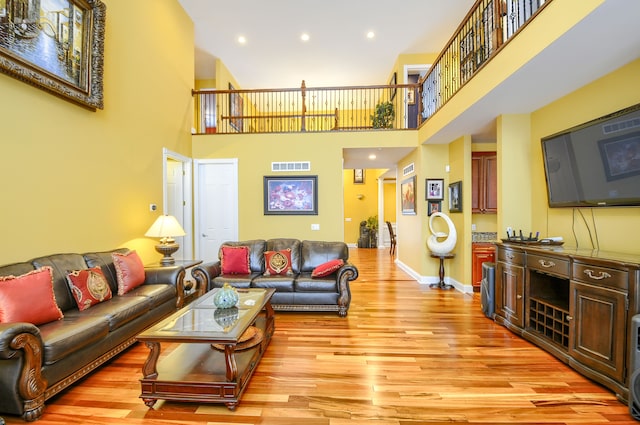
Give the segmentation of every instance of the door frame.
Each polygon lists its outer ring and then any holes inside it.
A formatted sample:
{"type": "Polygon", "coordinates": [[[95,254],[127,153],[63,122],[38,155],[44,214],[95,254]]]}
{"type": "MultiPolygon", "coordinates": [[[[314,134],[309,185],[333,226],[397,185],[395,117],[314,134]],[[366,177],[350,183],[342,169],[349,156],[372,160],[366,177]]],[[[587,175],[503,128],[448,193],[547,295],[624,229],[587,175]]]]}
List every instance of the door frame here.
{"type": "MultiPolygon", "coordinates": [[[[194,238],[192,214],[193,208],[192,171],[193,167],[192,164],[193,160],[190,158],[172,151],[167,148],[163,148],[163,214],[166,214],[168,210],[168,191],[167,187],[168,183],[167,175],[168,169],[168,161],[170,160],[182,163],[183,171],[183,177],[182,181],[183,187],[183,197],[184,203],[182,206],[184,212],[181,224],[186,234],[183,238],[182,250],[183,258],[188,259],[194,258],[193,253],[194,238]]],[[[181,206],[175,205],[176,209],[181,206]]]]}
{"type": "MultiPolygon", "coordinates": [[[[403,83],[406,84],[408,83],[408,78],[409,74],[419,74],[421,78],[425,76],[428,72],[432,65],[430,64],[408,64],[404,65],[403,76],[404,78],[403,83]]],[[[408,128],[408,102],[403,102],[404,106],[404,128],[408,128]]],[[[415,102],[423,101],[420,99],[415,98],[415,102]]]]}

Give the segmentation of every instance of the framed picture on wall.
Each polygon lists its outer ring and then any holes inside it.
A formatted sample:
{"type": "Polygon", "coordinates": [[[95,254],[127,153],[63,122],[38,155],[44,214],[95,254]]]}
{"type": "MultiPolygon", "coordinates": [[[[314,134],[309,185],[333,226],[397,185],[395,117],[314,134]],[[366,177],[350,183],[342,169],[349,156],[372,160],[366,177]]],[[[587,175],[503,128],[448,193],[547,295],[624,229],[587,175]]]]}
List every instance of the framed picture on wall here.
{"type": "Polygon", "coordinates": [[[401,184],[401,199],[402,215],[416,215],[416,202],[415,195],[416,181],[416,177],[414,176],[404,180],[401,184]]]}
{"type": "Polygon", "coordinates": [[[264,176],[264,215],[318,215],[318,195],[317,176],[264,176]]]}
{"type": "Polygon", "coordinates": [[[444,199],[444,179],[426,179],[425,189],[426,191],[425,200],[440,200],[444,199]]]}
{"type": "Polygon", "coordinates": [[[441,202],[443,201],[430,201],[432,200],[428,201],[428,216],[430,216],[434,213],[439,212],[441,212],[441,202]]]}
{"type": "Polygon", "coordinates": [[[462,181],[457,181],[449,185],[449,212],[462,212],[462,181]]]}
{"type": "Polygon", "coordinates": [[[354,174],[353,183],[356,184],[363,184],[365,180],[365,170],[363,169],[354,169],[354,174]]]}

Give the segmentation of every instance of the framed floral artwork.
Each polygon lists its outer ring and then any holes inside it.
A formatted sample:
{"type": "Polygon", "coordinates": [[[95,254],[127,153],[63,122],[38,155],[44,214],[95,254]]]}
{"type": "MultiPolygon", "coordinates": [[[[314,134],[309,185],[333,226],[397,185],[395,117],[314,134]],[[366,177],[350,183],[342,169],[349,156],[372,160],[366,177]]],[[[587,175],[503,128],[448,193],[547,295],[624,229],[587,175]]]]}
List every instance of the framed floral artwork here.
{"type": "Polygon", "coordinates": [[[318,181],[317,176],[264,176],[264,215],[318,215],[318,181]]]}

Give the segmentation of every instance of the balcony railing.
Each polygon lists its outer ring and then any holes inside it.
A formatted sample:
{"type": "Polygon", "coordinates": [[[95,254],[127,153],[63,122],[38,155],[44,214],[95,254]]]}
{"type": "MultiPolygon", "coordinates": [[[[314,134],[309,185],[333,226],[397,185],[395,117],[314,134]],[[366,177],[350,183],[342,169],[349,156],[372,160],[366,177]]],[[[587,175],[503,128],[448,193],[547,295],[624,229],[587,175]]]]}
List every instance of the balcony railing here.
{"type": "Polygon", "coordinates": [[[378,129],[405,129],[418,127],[419,105],[416,101],[418,85],[395,85],[375,86],[307,88],[303,80],[301,88],[279,89],[224,90],[202,90],[194,91],[196,116],[194,126],[196,134],[216,133],[262,133],[295,132],[351,131],[378,129]]]}
{"type": "Polygon", "coordinates": [[[303,80],[300,88],[281,89],[207,90],[193,91],[195,107],[194,134],[233,133],[324,132],[399,129],[415,129],[440,109],[514,36],[551,0],[477,0],[429,71],[417,84],[404,84],[369,86],[307,88],[303,80]]]}
{"type": "Polygon", "coordinates": [[[426,121],[430,117],[449,101],[453,95],[479,71],[500,49],[509,40],[535,16],[544,5],[549,3],[553,0],[478,0],[471,9],[429,71],[421,81],[422,121],[426,121]]]}

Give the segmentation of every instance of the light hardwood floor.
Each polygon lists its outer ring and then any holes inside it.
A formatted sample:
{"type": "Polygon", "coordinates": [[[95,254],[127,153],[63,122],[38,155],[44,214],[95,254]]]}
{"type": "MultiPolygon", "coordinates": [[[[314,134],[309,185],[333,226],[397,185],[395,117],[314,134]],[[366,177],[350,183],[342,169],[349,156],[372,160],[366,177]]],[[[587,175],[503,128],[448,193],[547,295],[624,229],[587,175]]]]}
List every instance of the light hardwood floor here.
{"type": "MultiPolygon", "coordinates": [[[[225,406],[159,402],[150,410],[139,400],[141,368],[149,350],[143,345],[137,344],[92,375],[47,403],[40,425],[57,424],[240,424],[323,425],[389,424],[394,425],[452,423],[485,424],[594,424],[598,423],[637,424],[629,414],[627,406],[617,401],[614,394],[577,373],[545,352],[511,333],[482,315],[478,297],[451,291],[445,292],[420,285],[396,267],[387,250],[351,249],[351,261],[359,267],[360,277],[352,285],[352,302],[347,319],[342,319],[332,313],[276,313],[276,332],[236,411],[231,413],[225,406]]],[[[7,423],[22,423],[18,418],[6,417],[7,423]]]]}

